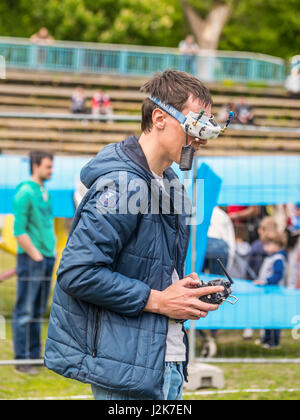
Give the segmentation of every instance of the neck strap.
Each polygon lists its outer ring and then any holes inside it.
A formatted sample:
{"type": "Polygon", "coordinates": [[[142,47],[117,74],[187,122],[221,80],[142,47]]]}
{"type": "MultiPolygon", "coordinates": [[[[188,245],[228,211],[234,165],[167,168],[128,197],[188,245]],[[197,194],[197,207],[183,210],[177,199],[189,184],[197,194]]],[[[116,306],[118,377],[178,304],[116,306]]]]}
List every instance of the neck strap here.
{"type": "Polygon", "coordinates": [[[168,104],[166,104],[157,98],[153,97],[150,94],[148,97],[150,100],[156,104],[170,115],[180,122],[182,124],[184,124],[186,120],[186,116],[172,106],[168,104]]]}

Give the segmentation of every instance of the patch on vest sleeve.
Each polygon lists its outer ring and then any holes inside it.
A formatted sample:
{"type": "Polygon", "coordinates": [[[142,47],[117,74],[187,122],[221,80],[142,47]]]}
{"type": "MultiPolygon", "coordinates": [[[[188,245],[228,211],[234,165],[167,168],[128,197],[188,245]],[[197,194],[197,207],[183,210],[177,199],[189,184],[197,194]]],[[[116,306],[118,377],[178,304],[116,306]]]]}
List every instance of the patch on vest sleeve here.
{"type": "Polygon", "coordinates": [[[101,206],[106,208],[115,209],[119,200],[120,196],[120,194],[116,191],[109,188],[102,192],[97,201],[97,204],[101,206]]]}

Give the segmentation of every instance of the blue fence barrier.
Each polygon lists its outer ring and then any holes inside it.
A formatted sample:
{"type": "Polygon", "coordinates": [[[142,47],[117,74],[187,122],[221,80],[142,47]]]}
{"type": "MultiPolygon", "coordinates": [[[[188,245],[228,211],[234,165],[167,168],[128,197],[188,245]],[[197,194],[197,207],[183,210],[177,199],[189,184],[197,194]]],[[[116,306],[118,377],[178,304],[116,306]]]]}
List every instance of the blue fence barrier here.
{"type": "MultiPolygon", "coordinates": [[[[300,202],[300,155],[287,155],[285,156],[249,156],[213,157],[197,158],[197,164],[200,169],[201,163],[206,163],[222,181],[222,185],[218,201],[219,205],[225,206],[230,204],[243,205],[263,205],[291,203],[300,202]]],[[[56,217],[73,217],[74,212],[73,195],[76,181],[79,177],[82,166],[88,161],[88,157],[70,157],[56,156],[54,163],[54,173],[51,181],[47,182],[47,187],[51,192],[53,197],[54,213],[56,217]]],[[[3,155],[0,158],[0,214],[12,213],[12,198],[18,183],[29,177],[29,163],[27,157],[3,155]]],[[[179,170],[178,165],[174,164],[174,168],[183,182],[184,174],[179,170]]]]}
{"type": "Polygon", "coordinates": [[[187,56],[180,54],[179,49],[139,46],[129,46],[110,44],[102,44],[66,42],[59,41],[49,46],[36,45],[31,43],[28,39],[0,37],[0,54],[5,58],[7,68],[18,68],[32,70],[40,70],[104,74],[143,76],[151,75],[156,72],[169,68],[186,71],[196,75],[205,81],[215,81],[232,80],[238,82],[262,82],[270,84],[282,84],[286,75],[286,62],[280,58],[260,54],[218,51],[202,51],[196,56],[187,56]]]}
{"type": "MultiPolygon", "coordinates": [[[[236,279],[234,284],[232,294],[239,299],[237,303],[233,305],[225,301],[218,310],[210,313],[208,317],[195,321],[195,329],[242,329],[246,328],[261,329],[288,329],[299,328],[300,314],[300,290],[294,290],[279,286],[261,286],[253,285],[251,281],[240,280],[236,279]]],[[[202,274],[199,276],[205,282],[218,276],[202,274]]]]}

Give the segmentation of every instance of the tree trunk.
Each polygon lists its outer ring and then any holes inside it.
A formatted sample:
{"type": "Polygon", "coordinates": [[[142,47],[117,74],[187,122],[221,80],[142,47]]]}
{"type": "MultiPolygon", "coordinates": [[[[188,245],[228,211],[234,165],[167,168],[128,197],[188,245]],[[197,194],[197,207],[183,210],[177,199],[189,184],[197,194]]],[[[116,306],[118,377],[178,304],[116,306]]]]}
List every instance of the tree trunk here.
{"type": "Polygon", "coordinates": [[[207,19],[202,19],[199,14],[190,4],[185,1],[182,1],[183,10],[191,28],[191,29],[195,36],[200,49],[204,49],[217,50],[219,42],[222,31],[231,14],[231,4],[217,4],[213,6],[206,18],[207,19]]]}

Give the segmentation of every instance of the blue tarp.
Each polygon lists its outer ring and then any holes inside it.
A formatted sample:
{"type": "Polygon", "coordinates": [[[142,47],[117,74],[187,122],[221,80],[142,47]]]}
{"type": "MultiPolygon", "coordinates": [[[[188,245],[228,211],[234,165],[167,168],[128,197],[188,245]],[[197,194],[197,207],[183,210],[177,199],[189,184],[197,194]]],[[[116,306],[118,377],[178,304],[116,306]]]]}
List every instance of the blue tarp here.
{"type": "MultiPolygon", "coordinates": [[[[295,203],[300,201],[300,156],[237,156],[235,157],[212,157],[198,158],[198,166],[205,162],[222,180],[222,187],[218,201],[218,205],[225,205],[234,204],[238,205],[295,203]]],[[[52,180],[47,183],[47,188],[52,192],[54,208],[54,215],[58,217],[73,217],[74,207],[72,198],[76,179],[78,179],[81,167],[87,162],[88,158],[68,157],[56,157],[54,174],[52,180]]],[[[16,156],[0,156],[0,213],[12,213],[12,199],[16,185],[29,177],[29,168],[28,159],[16,156]]],[[[184,173],[180,172],[177,165],[173,165],[183,181],[184,173]]]]}
{"type": "MultiPolygon", "coordinates": [[[[222,187],[218,202],[219,205],[226,206],[231,204],[242,205],[263,205],[278,204],[295,203],[300,201],[300,156],[244,156],[222,157],[213,157],[197,158],[199,168],[204,161],[222,180],[222,187]]],[[[178,174],[183,180],[183,174],[178,170],[178,174]]]]}
{"type": "MultiPolygon", "coordinates": [[[[243,328],[264,329],[288,329],[299,328],[300,316],[300,290],[292,290],[284,287],[276,286],[261,286],[253,285],[251,281],[241,280],[235,280],[232,293],[235,296],[239,299],[237,303],[233,305],[227,302],[223,303],[218,310],[214,312],[210,312],[208,316],[195,322],[196,329],[245,329],[243,328]]],[[[205,281],[217,277],[204,274],[198,276],[205,281]]]]}
{"type": "MultiPolygon", "coordinates": [[[[79,178],[81,168],[89,159],[85,158],[71,157],[55,157],[54,164],[54,172],[51,180],[46,183],[46,188],[51,192],[53,204],[53,212],[55,217],[74,217],[74,207],[73,196],[76,182],[79,178]]],[[[12,204],[16,186],[21,182],[29,178],[29,159],[17,156],[0,156],[0,214],[8,214],[13,213],[12,204]]]]}

